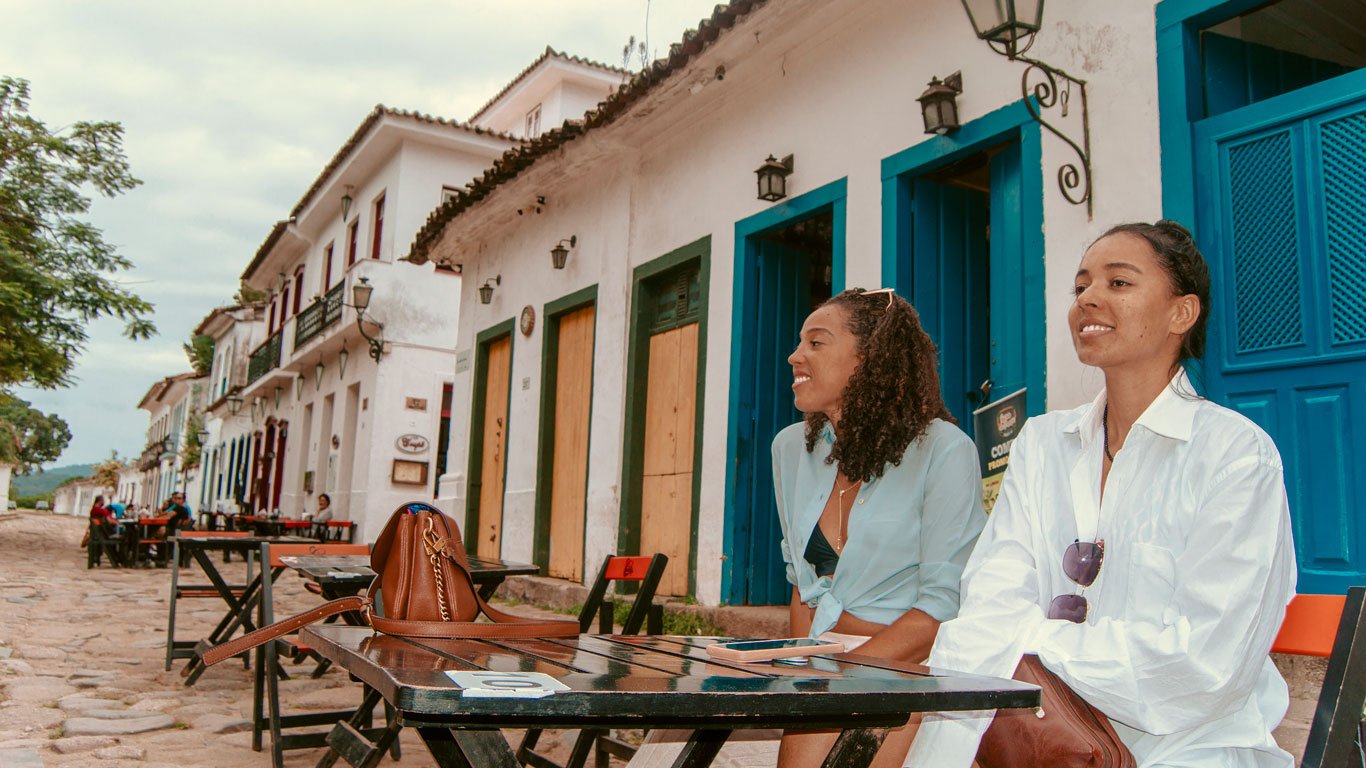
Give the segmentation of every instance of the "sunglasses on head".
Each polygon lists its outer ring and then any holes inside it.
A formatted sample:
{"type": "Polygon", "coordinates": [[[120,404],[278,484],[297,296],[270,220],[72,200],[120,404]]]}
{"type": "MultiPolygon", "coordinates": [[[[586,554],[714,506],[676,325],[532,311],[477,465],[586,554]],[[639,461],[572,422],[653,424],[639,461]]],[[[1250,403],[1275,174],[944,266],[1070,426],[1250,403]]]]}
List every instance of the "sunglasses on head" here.
{"type": "Polygon", "coordinates": [[[858,295],[863,296],[868,296],[886,293],[888,296],[887,308],[891,308],[895,293],[893,288],[879,288],[881,289],[869,290],[861,290],[858,295]]]}
{"type": "MultiPolygon", "coordinates": [[[[1064,550],[1062,564],[1065,575],[1083,589],[1091,586],[1095,581],[1100,571],[1104,554],[1104,542],[1102,538],[1092,542],[1075,541],[1064,550]]],[[[1055,597],[1051,602],[1046,616],[1050,619],[1066,620],[1076,623],[1084,622],[1090,609],[1086,596],[1079,594],[1065,594],[1055,597]]]]}

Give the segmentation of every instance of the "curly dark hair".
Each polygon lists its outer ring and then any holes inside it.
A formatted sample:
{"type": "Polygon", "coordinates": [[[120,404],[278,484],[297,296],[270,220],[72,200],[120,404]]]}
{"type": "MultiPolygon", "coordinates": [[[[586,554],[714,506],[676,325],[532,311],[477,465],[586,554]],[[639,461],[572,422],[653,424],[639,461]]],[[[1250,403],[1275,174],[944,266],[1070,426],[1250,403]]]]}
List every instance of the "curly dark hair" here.
{"type": "Polygon", "coordinates": [[[1195,295],[1200,303],[1200,311],[1196,323],[1185,333],[1177,360],[1203,358],[1206,344],[1207,322],[1210,311],[1210,276],[1208,266],[1187,228],[1175,221],[1163,219],[1153,223],[1135,222],[1115,225],[1098,238],[1095,242],[1115,234],[1127,234],[1143,239],[1152,250],[1160,266],[1169,278],[1174,296],[1195,295]]]}
{"type": "MultiPolygon", "coordinates": [[[[887,464],[898,466],[908,445],[926,432],[931,421],[937,418],[956,424],[942,400],[938,376],[936,347],[919,322],[918,314],[908,302],[892,293],[869,293],[857,288],[842,292],[820,305],[842,308],[847,326],[857,339],[859,363],[842,394],[838,438],[826,463],[838,463],[843,474],[852,480],[868,481],[883,475],[887,464]]],[[[811,452],[829,417],[818,412],[805,414],[805,439],[807,451],[811,452]]]]}

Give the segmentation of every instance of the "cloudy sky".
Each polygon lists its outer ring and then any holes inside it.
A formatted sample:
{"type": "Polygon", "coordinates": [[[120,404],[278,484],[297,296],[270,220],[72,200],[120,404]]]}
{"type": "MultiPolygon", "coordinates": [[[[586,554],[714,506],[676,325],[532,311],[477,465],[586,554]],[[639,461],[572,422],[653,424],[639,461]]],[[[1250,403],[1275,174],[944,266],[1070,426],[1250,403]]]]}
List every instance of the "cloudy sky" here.
{"type": "Polygon", "coordinates": [[[190,368],[180,346],[209,309],[229,301],[242,271],[276,220],[285,217],[325,164],[376,103],[458,119],[469,117],[548,46],[618,66],[628,37],[647,38],[656,56],[709,13],[717,0],[390,0],[236,0],[227,4],[177,0],[0,0],[0,74],[31,81],[31,112],[53,129],[84,118],[121,121],[132,170],[145,184],[121,198],[96,200],[91,219],[136,267],[119,278],[156,305],[157,338],[135,343],[122,338],[118,322],[102,321],[91,328],[91,341],[76,370],[78,385],[59,392],[20,390],[21,396],[67,420],[75,436],[57,464],[99,461],[115,450],[122,456],[138,455],[145,441],[146,414],[135,407],[152,381],[190,368]]]}

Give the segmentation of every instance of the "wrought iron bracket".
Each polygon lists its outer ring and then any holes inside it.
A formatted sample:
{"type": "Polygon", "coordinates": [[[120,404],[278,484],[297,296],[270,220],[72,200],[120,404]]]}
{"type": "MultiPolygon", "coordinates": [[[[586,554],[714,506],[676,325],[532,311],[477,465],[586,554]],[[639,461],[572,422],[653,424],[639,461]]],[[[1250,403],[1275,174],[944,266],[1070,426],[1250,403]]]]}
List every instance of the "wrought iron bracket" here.
{"type": "Polygon", "coordinates": [[[1064,162],[1057,170],[1057,183],[1062,196],[1074,205],[1086,205],[1089,220],[1093,212],[1093,189],[1086,82],[1044,62],[1017,54],[1010,58],[1029,64],[1022,74],[1021,87],[1026,107],[1035,121],[1070,147],[1078,155],[1078,162],[1064,162]],[[1068,136],[1054,123],[1044,117],[1045,111],[1057,110],[1058,118],[1068,118],[1073,89],[1079,92],[1081,133],[1080,143],[1068,136]]]}
{"type": "Polygon", "coordinates": [[[375,325],[380,331],[374,336],[367,334],[364,326],[366,319],[363,312],[358,311],[357,320],[357,328],[360,334],[368,344],[368,354],[376,363],[380,362],[384,351],[384,341],[382,337],[383,325],[373,320],[368,321],[375,325]]]}

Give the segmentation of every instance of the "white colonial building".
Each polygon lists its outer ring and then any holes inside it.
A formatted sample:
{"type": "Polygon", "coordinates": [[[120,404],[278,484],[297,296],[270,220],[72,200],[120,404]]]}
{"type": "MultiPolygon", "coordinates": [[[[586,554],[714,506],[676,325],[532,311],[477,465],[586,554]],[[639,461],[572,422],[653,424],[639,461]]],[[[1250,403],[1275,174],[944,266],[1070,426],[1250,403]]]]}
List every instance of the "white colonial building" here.
{"type": "Polygon", "coordinates": [[[135,464],[142,476],[137,498],[131,502],[156,508],[176,491],[184,492],[188,500],[198,498],[201,473],[198,467],[186,467],[183,451],[191,428],[197,429],[196,413],[202,409],[209,379],[194,373],[183,373],[164,378],[153,384],[139,403],[139,408],[148,412],[149,423],[146,444],[135,464]]]}
{"type": "Polygon", "coordinates": [[[266,337],[264,303],[219,307],[210,312],[195,329],[194,334],[209,336],[214,341],[214,357],[207,384],[203,420],[206,436],[201,455],[202,482],[199,495],[188,500],[194,510],[237,512],[252,506],[254,489],[249,480],[254,447],[251,415],[242,412],[245,401],[240,394],[247,381],[250,354],[266,337]]]}
{"type": "Polygon", "coordinates": [[[295,516],[316,509],[318,494],[329,493],[336,518],[358,523],[358,540],[372,540],[391,511],[406,500],[432,500],[445,453],[442,429],[450,417],[448,395],[453,372],[460,275],[458,269],[437,263],[418,265],[397,261],[428,213],[517,142],[506,133],[379,106],[367,117],[314,181],[285,221],[278,222],[242,275],[247,286],[268,292],[262,340],[251,349],[242,388],[237,393],[251,434],[246,491],[238,494],[244,507],[295,516]],[[367,303],[359,310],[357,287],[367,303]]]}
{"type": "Polygon", "coordinates": [[[1303,589],[1336,592],[1366,572],[1366,530],[1351,513],[1366,484],[1366,422],[1343,415],[1361,407],[1366,370],[1361,213],[1366,87],[1362,36],[1296,4],[1225,0],[1052,1],[1025,57],[1001,55],[980,39],[960,0],[736,0],[600,106],[513,149],[465,191],[434,212],[406,257],[461,268],[459,330],[454,378],[454,420],[441,502],[461,515],[479,553],[537,562],[554,575],[579,580],[606,552],[663,551],[671,556],[666,594],[691,594],[704,603],[786,603],[768,463],[770,438],[794,420],[787,355],[812,304],[848,287],[893,287],[914,303],[939,346],[946,403],[967,430],[985,381],[997,396],[1024,388],[1029,413],[1076,405],[1093,397],[1103,379],[1077,362],[1065,322],[1076,265],[1088,244],[1115,223],[1171,217],[1193,226],[1217,280],[1203,386],[1263,424],[1282,446],[1296,520],[1303,589]],[[947,93],[956,118],[931,134],[917,96],[947,93]],[[782,193],[756,197],[756,168],[784,176],[782,193]],[[1296,423],[1310,418],[1315,439],[1302,439],[1296,423]]]}

